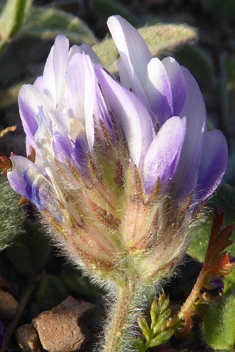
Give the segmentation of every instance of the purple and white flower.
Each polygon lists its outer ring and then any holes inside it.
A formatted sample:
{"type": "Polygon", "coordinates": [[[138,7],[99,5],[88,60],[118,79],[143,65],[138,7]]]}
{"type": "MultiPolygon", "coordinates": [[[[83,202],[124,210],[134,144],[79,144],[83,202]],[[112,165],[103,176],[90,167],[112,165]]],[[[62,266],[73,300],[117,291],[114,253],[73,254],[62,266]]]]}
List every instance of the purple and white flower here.
{"type": "Polygon", "coordinates": [[[168,57],[161,61],[157,58],[153,58],[145,42],[137,30],[124,19],[119,16],[111,16],[108,21],[108,26],[122,59],[119,63],[119,71],[122,86],[132,91],[147,109],[149,114],[141,110],[135,101],[132,94],[125,92],[98,67],[96,69],[102,88],[117,116],[122,116],[123,128],[132,131],[132,136],[126,136],[129,146],[130,153],[134,162],[142,167],[143,177],[146,192],[151,192],[158,177],[165,184],[174,184],[174,190],[178,199],[185,199],[193,190],[198,200],[204,200],[212,194],[219,184],[225,171],[227,163],[227,144],[225,138],[221,132],[217,130],[207,132],[207,125],[205,103],[197,82],[186,68],[179,65],[174,58],[168,57]],[[126,103],[121,101],[120,107],[116,106],[120,100],[121,94],[114,94],[118,88],[126,97],[126,103]],[[140,118],[133,118],[133,113],[129,107],[130,101],[136,106],[136,113],[140,118]],[[149,121],[151,115],[151,124],[149,121]],[[152,124],[152,128],[148,125],[152,124]]]}
{"type": "Polygon", "coordinates": [[[102,277],[111,277],[113,281],[123,280],[123,276],[131,262],[128,256],[133,259],[133,275],[154,281],[158,277],[164,275],[174,267],[184,251],[188,240],[189,226],[195,213],[220,183],[226,168],[228,151],[225,136],[217,130],[207,132],[206,110],[204,101],[197,83],[188,70],[169,57],[162,60],[153,58],[143,39],[135,28],[118,15],[108,19],[108,25],[121,57],[119,68],[121,83],[117,82],[103,68],[96,54],[86,45],[69,47],[68,39],[61,35],[57,37],[49,55],[42,76],[37,79],[33,85],[24,85],[19,94],[19,110],[26,136],[26,148],[31,157],[12,156],[13,169],[8,174],[9,183],[17,192],[35,204],[56,231],[58,240],[63,243],[72,257],[89,272],[95,272],[102,277]],[[31,159],[35,151],[35,160],[31,159]]]}

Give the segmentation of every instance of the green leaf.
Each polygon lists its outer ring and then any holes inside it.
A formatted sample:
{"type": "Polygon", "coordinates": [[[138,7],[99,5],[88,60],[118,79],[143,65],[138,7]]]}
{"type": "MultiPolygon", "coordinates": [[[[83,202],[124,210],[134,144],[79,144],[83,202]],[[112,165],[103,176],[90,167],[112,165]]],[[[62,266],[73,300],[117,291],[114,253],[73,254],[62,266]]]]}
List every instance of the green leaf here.
{"type": "Polygon", "coordinates": [[[62,302],[68,296],[68,292],[65,286],[60,279],[52,275],[46,275],[44,276],[43,276],[40,283],[38,292],[37,297],[37,302],[39,307],[41,311],[50,310],[62,302]]]}
{"type": "Polygon", "coordinates": [[[168,330],[160,332],[157,336],[150,341],[149,346],[149,347],[153,347],[158,346],[167,341],[173,336],[174,332],[174,330],[168,330]]]}
{"type": "Polygon", "coordinates": [[[138,338],[133,342],[133,346],[135,347],[138,352],[146,352],[147,350],[147,349],[143,340],[140,337],[138,338]]]}
{"type": "Polygon", "coordinates": [[[147,344],[151,339],[151,332],[147,322],[146,318],[142,317],[139,317],[138,320],[138,324],[141,329],[143,334],[145,337],[147,344]]]}
{"type": "Polygon", "coordinates": [[[156,334],[165,323],[170,317],[171,316],[171,312],[169,308],[168,310],[167,310],[161,314],[153,329],[154,336],[156,334]]]}
{"type": "Polygon", "coordinates": [[[209,307],[206,315],[203,321],[203,336],[207,344],[211,347],[215,349],[227,349],[233,351],[233,346],[235,342],[235,295],[229,295],[223,301],[216,302],[209,307]]]}
{"type": "Polygon", "coordinates": [[[16,237],[13,245],[6,249],[6,253],[9,259],[12,263],[16,271],[23,274],[30,275],[36,275],[44,266],[49,256],[50,250],[50,242],[48,238],[43,233],[38,230],[39,224],[34,224],[28,221],[25,225],[25,232],[16,237]]]}
{"type": "Polygon", "coordinates": [[[0,18],[0,31],[1,41],[5,42],[15,37],[15,36],[21,28],[32,3],[32,0],[8,0],[5,5],[2,11],[0,18]]]}
{"type": "Polygon", "coordinates": [[[24,232],[23,226],[23,222],[25,219],[26,214],[23,208],[17,205],[18,201],[19,201],[19,197],[16,193],[10,186],[6,177],[4,176],[0,176],[0,235],[0,251],[2,250],[10,244],[16,235],[24,232]]]}
{"type": "Polygon", "coordinates": [[[150,312],[151,320],[151,324],[152,336],[156,335],[160,329],[166,322],[171,315],[171,311],[169,308],[170,301],[168,297],[167,297],[164,292],[159,298],[158,300],[155,299],[152,303],[150,312]]]}
{"type": "Polygon", "coordinates": [[[140,327],[145,338],[145,342],[141,339],[137,340],[136,344],[136,348],[137,348],[139,352],[143,352],[147,351],[149,347],[157,346],[167,341],[173,336],[175,329],[172,329],[160,331],[160,329],[163,329],[163,326],[171,316],[171,311],[169,307],[170,301],[168,297],[167,298],[164,292],[158,299],[154,299],[151,306],[150,312],[151,322],[151,326],[149,327],[146,319],[140,316],[138,319],[139,328],[140,327]]]}
{"type": "Polygon", "coordinates": [[[162,314],[167,310],[168,310],[170,304],[170,300],[169,299],[164,292],[159,298],[158,302],[158,306],[160,310],[160,314],[162,314]]]}
{"type": "MultiPolygon", "coordinates": [[[[171,50],[175,48],[180,45],[184,44],[188,42],[196,39],[197,35],[196,30],[189,26],[185,25],[155,25],[153,26],[146,26],[139,29],[140,34],[142,35],[148,46],[153,56],[157,56],[166,50],[171,50]]],[[[96,44],[92,47],[95,52],[100,58],[104,65],[107,70],[113,74],[117,72],[117,63],[119,59],[117,50],[113,40],[111,38],[103,40],[101,43],[96,44]]]]}
{"type": "MultiPolygon", "coordinates": [[[[192,228],[190,232],[191,240],[188,250],[188,254],[193,257],[197,258],[199,261],[203,262],[205,257],[209,240],[211,227],[213,218],[213,213],[215,204],[225,211],[225,227],[235,222],[235,190],[231,186],[227,185],[221,185],[217,190],[214,196],[206,205],[204,209],[204,215],[202,219],[192,228]]],[[[233,244],[228,247],[228,250],[231,251],[231,255],[234,256],[235,255],[235,231],[234,229],[231,239],[234,241],[233,244]]]]}
{"type": "Polygon", "coordinates": [[[156,324],[159,313],[158,312],[158,303],[157,299],[154,299],[151,305],[150,313],[151,321],[151,327],[154,327],[156,324]]]}
{"type": "Polygon", "coordinates": [[[53,8],[31,7],[30,13],[26,20],[21,32],[22,36],[26,36],[39,38],[45,40],[54,40],[57,35],[63,34],[70,40],[74,43],[79,44],[85,42],[89,44],[96,42],[96,40],[91,30],[86,26],[84,22],[77,17],[73,15],[57,9],[53,8]]]}
{"type": "Polygon", "coordinates": [[[91,4],[95,10],[101,14],[107,19],[109,16],[114,15],[119,15],[126,19],[126,20],[134,26],[138,26],[138,24],[139,24],[137,20],[133,15],[125,6],[120,4],[117,2],[110,0],[92,0],[91,4]]]}

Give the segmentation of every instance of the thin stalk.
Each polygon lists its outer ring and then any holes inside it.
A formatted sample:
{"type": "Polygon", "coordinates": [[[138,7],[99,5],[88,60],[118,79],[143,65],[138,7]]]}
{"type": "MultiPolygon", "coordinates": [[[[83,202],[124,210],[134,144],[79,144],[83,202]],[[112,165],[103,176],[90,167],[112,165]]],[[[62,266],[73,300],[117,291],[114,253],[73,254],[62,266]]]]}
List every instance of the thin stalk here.
{"type": "Polygon", "coordinates": [[[10,339],[16,328],[20,318],[27,303],[35,286],[37,281],[35,280],[29,282],[25,290],[21,299],[20,298],[18,309],[9,326],[8,327],[8,333],[4,342],[3,348],[0,351],[0,352],[4,352],[7,350],[7,346],[10,339]]]}
{"type": "Polygon", "coordinates": [[[119,286],[118,295],[115,306],[111,313],[111,317],[110,321],[109,328],[106,334],[106,343],[104,347],[103,352],[123,352],[124,350],[127,352],[131,346],[131,326],[135,319],[137,315],[137,309],[136,304],[137,300],[136,298],[138,295],[136,291],[137,290],[136,286],[133,282],[127,281],[121,286],[119,286]]]}
{"type": "Polygon", "coordinates": [[[190,294],[186,300],[178,313],[169,320],[166,324],[163,329],[163,331],[165,327],[172,328],[174,328],[178,326],[181,321],[184,320],[186,314],[190,314],[193,308],[193,306],[195,302],[200,295],[200,291],[203,286],[207,272],[207,263],[204,263],[204,264],[200,272],[196,282],[190,294]]]}
{"type": "Polygon", "coordinates": [[[181,308],[179,313],[178,315],[179,319],[183,319],[185,315],[185,313],[190,312],[195,302],[199,296],[200,295],[200,291],[203,286],[205,278],[207,273],[204,267],[203,267],[191,292],[189,296],[181,308]]]}

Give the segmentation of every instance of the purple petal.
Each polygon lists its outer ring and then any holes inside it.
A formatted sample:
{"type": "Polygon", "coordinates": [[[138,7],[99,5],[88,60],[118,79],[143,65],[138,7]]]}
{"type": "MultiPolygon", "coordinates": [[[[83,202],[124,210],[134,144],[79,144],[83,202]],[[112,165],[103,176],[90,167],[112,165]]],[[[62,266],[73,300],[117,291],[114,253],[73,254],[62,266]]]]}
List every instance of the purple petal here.
{"type": "Polygon", "coordinates": [[[57,131],[56,131],[53,136],[53,149],[56,157],[59,161],[64,162],[68,161],[71,162],[71,155],[70,148],[70,144],[67,138],[63,138],[65,137],[57,131]]]}
{"type": "Polygon", "coordinates": [[[42,105],[45,114],[53,108],[51,103],[49,100],[38,88],[31,85],[23,85],[19,93],[18,99],[20,114],[24,130],[27,136],[27,153],[29,153],[29,147],[30,145],[35,148],[34,136],[38,127],[38,124],[36,120],[36,116],[38,115],[39,109],[42,105]]]}
{"type": "Polygon", "coordinates": [[[107,98],[111,108],[122,126],[128,145],[132,160],[138,167],[142,160],[154,136],[154,132],[151,118],[147,110],[138,98],[131,92],[121,86],[108,74],[98,66],[96,66],[95,70],[102,89],[107,98]]]}
{"type": "MultiPolygon", "coordinates": [[[[161,125],[171,116],[173,115],[173,108],[172,93],[170,83],[164,66],[161,61],[157,58],[153,58],[149,63],[147,69],[147,76],[148,76],[144,85],[144,89],[149,102],[152,109],[161,125]]],[[[156,126],[156,123],[153,125],[156,126]]]]}
{"type": "Polygon", "coordinates": [[[201,159],[201,155],[206,123],[206,112],[204,100],[197,83],[188,70],[182,67],[182,73],[183,71],[186,87],[186,99],[185,104],[180,114],[181,117],[186,116],[186,133],[184,143],[182,148],[180,161],[172,182],[175,187],[175,195],[179,201],[183,201],[195,188],[197,183],[199,168],[201,159]]]}
{"type": "Polygon", "coordinates": [[[177,61],[173,58],[171,57],[167,57],[162,60],[162,62],[164,66],[168,76],[168,78],[170,82],[172,92],[173,104],[173,114],[177,116],[179,115],[185,103],[186,97],[186,91],[184,75],[183,74],[180,66],[177,61]]]}
{"type": "Polygon", "coordinates": [[[87,151],[89,150],[84,128],[78,119],[73,118],[71,119],[66,115],[58,111],[54,111],[49,113],[52,120],[53,132],[53,149],[57,158],[62,162],[66,162],[64,161],[67,160],[74,166],[81,175],[85,176],[88,172],[88,168],[87,151]]]}
{"type": "Polygon", "coordinates": [[[48,117],[46,120],[46,117],[44,113],[43,107],[41,107],[36,117],[38,125],[38,128],[36,132],[34,137],[36,145],[37,151],[39,153],[46,151],[46,154],[49,150],[52,151],[51,147],[53,141],[52,130],[51,121],[48,117]]]}
{"type": "Polygon", "coordinates": [[[62,162],[66,160],[70,161],[71,163],[70,141],[69,136],[69,122],[70,118],[66,115],[59,111],[54,111],[49,113],[49,115],[52,121],[53,137],[53,149],[58,160],[62,162]]]}
{"type": "MultiPolygon", "coordinates": [[[[27,197],[26,198],[31,201],[35,201],[33,200],[32,187],[33,183],[36,177],[40,174],[41,174],[39,169],[35,164],[31,164],[23,173],[23,178],[25,182],[25,188],[27,195],[27,197]]],[[[37,203],[36,205],[38,205],[37,203]]]]}
{"type": "Polygon", "coordinates": [[[7,176],[10,184],[13,189],[22,196],[28,199],[28,195],[25,188],[26,184],[24,178],[23,179],[23,174],[30,166],[34,165],[33,162],[26,158],[21,156],[17,156],[15,155],[10,157],[11,160],[13,165],[12,170],[7,173],[7,176]]]}
{"type": "Polygon", "coordinates": [[[176,170],[178,164],[179,158],[185,135],[186,127],[186,119],[184,118],[182,119],[178,117],[174,116],[166,121],[157,134],[151,144],[146,154],[144,162],[144,175],[145,189],[148,194],[153,190],[158,178],[160,178],[161,184],[161,190],[166,191],[169,185],[176,170]]]}
{"type": "Polygon", "coordinates": [[[35,179],[33,183],[32,190],[32,196],[33,202],[37,205],[39,209],[46,209],[55,221],[59,222],[59,223],[63,221],[63,215],[56,198],[56,195],[52,185],[51,184],[44,176],[40,175],[38,175],[35,179]]]}
{"type": "Polygon", "coordinates": [[[80,175],[84,176],[88,176],[89,171],[88,170],[88,157],[87,159],[88,146],[87,142],[86,137],[82,135],[78,135],[74,144],[74,142],[71,143],[71,150],[73,157],[77,164],[76,167],[80,175]]]}
{"type": "Polygon", "coordinates": [[[203,200],[209,197],[213,193],[220,183],[224,174],[226,170],[227,163],[228,157],[228,149],[226,139],[222,132],[218,130],[206,132],[203,145],[201,162],[199,171],[198,180],[198,185],[196,189],[196,194],[199,199],[203,200]]]}
{"type": "Polygon", "coordinates": [[[97,116],[95,116],[96,120],[96,123],[98,128],[101,133],[101,137],[103,132],[102,133],[101,121],[103,122],[113,141],[114,143],[115,141],[115,133],[114,129],[111,115],[102,93],[100,88],[97,84],[97,91],[96,89],[97,95],[97,116]]]}

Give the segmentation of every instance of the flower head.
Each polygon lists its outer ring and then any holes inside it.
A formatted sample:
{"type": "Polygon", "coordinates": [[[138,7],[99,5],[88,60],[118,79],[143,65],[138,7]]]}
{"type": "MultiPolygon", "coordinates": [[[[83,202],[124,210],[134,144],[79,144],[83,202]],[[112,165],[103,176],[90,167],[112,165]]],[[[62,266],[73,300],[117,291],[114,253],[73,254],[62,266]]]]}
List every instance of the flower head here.
{"type": "Polygon", "coordinates": [[[62,35],[57,37],[49,55],[42,76],[37,79],[33,85],[24,85],[19,94],[19,105],[21,118],[26,135],[26,146],[28,154],[35,155],[35,159],[18,156],[11,156],[13,167],[8,174],[9,182],[15,190],[36,205],[46,219],[56,231],[56,238],[77,262],[90,272],[113,281],[123,281],[128,272],[150,283],[166,274],[175,266],[185,249],[188,239],[189,225],[203,201],[211,195],[221,181],[227,162],[227,146],[225,138],[221,132],[217,130],[206,132],[206,111],[203,97],[195,80],[186,68],[182,67],[172,58],[158,59],[152,57],[143,39],[131,25],[119,16],[113,16],[107,22],[122,59],[119,65],[121,84],[113,79],[103,68],[97,56],[87,45],[69,47],[68,40],[62,35]]]}

